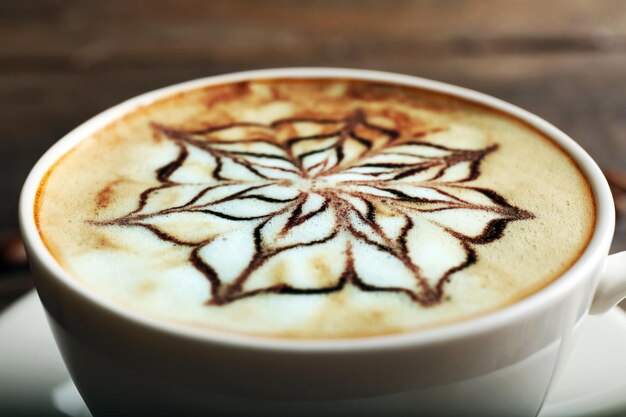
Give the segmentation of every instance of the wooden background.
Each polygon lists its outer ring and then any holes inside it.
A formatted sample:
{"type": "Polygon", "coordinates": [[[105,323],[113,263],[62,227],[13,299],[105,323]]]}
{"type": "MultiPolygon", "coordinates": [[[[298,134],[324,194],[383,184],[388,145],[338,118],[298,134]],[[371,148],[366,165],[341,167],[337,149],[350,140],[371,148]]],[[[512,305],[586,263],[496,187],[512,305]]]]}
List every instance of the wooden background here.
{"type": "MultiPolygon", "coordinates": [[[[388,70],[441,80],[486,92],[525,108],[556,124],[581,144],[603,167],[626,171],[626,0],[480,1],[474,0],[394,1],[354,0],[300,1],[220,1],[110,0],[106,1],[0,0],[0,184],[2,196],[0,207],[0,238],[4,242],[0,267],[0,309],[32,286],[16,242],[18,193],[28,171],[43,152],[68,131],[91,116],[123,100],[149,90],[190,79],[237,70],[286,66],[336,66],[388,70]]],[[[622,216],[612,251],[626,250],[626,227],[622,216]]]]}

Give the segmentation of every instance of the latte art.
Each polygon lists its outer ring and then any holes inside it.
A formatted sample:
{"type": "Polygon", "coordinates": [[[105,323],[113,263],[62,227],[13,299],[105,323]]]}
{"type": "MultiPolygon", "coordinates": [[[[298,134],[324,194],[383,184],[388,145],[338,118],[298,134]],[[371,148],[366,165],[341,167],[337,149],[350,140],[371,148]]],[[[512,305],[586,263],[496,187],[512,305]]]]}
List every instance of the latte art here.
{"type": "Polygon", "coordinates": [[[277,337],[318,338],[363,337],[436,326],[480,315],[508,305],[548,285],[576,260],[590,239],[596,213],[588,183],[574,162],[547,137],[512,117],[481,106],[435,93],[390,84],[328,79],[296,80],[280,79],[220,85],[182,92],[135,110],[87,138],[57,162],[41,184],[35,208],[40,235],[56,260],[81,284],[126,308],[164,320],[205,329],[277,337]]]}
{"type": "Polygon", "coordinates": [[[486,244],[501,238],[509,221],[533,218],[531,214],[510,204],[496,191],[462,184],[479,177],[481,160],[498,149],[496,144],[480,149],[457,149],[429,143],[428,136],[447,129],[440,127],[405,135],[401,131],[371,124],[362,110],[358,109],[344,119],[289,118],[277,120],[267,125],[243,122],[186,131],[153,123],[153,129],[176,145],[179,153],[173,161],[156,170],[156,178],[162,185],[149,188],[138,196],[138,207],[123,217],[93,224],[104,226],[144,227],[160,239],[190,248],[189,262],[211,283],[210,304],[222,305],[244,298],[271,293],[294,295],[327,294],[342,290],[345,285],[353,285],[362,291],[402,293],[421,306],[428,306],[441,301],[445,293],[445,284],[452,274],[478,262],[473,244],[486,244]],[[178,217],[194,223],[201,229],[210,224],[200,239],[170,230],[167,224],[178,217]],[[298,136],[290,136],[301,123],[329,132],[298,136]],[[278,274],[271,264],[282,256],[298,261],[278,274]],[[238,252],[237,263],[220,253],[230,250],[238,252]],[[465,226],[454,228],[454,218],[463,216],[465,226]],[[328,260],[319,256],[325,253],[342,254],[328,260]]]}

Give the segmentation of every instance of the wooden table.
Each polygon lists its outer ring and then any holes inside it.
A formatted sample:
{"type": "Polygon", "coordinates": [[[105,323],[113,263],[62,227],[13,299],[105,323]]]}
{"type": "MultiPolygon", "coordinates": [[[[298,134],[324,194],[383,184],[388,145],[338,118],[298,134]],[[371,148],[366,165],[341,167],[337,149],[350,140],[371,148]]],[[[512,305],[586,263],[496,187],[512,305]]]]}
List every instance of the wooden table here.
{"type": "MultiPolygon", "coordinates": [[[[419,1],[330,0],[326,1],[220,1],[112,0],[97,2],[50,0],[3,0],[0,4],[0,184],[4,198],[0,207],[0,238],[17,234],[17,201],[20,188],[31,166],[48,147],[79,123],[118,102],[148,90],[189,79],[238,70],[282,66],[333,66],[379,69],[417,75],[474,88],[519,105],[551,121],[578,141],[604,167],[626,170],[626,4],[623,0],[599,1],[542,0],[524,1],[489,1],[467,0],[419,1]]],[[[26,268],[18,263],[0,268],[0,308],[32,286],[26,268]]],[[[613,251],[626,249],[626,226],[623,220],[618,225],[613,251]]]]}

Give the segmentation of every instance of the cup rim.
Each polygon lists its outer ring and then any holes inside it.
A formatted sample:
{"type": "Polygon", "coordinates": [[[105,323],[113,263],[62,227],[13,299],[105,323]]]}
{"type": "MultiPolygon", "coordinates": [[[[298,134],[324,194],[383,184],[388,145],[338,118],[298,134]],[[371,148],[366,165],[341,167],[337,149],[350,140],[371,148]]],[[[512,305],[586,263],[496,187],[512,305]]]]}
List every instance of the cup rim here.
{"type": "Polygon", "coordinates": [[[381,71],[341,68],[315,67],[297,67],[254,70],[207,77],[181,83],[148,92],[122,102],[94,116],[68,133],[47,150],[31,170],[22,188],[19,205],[19,218],[21,231],[30,256],[36,258],[46,269],[49,276],[79,296],[121,318],[142,326],[180,338],[241,348],[294,352],[327,352],[388,349],[420,346],[445,342],[493,331],[530,316],[539,306],[554,302],[594,271],[600,256],[605,257],[612,238],[615,221],[612,196],[607,181],[595,161],[569,136],[545,120],[510,103],[470,89],[414,76],[381,71]],[[596,206],[596,221],[592,236],[584,251],[570,268],[545,287],[526,297],[507,306],[477,317],[431,328],[410,330],[400,333],[359,338],[321,339],[291,339],[196,328],[157,318],[125,307],[95,292],[65,271],[47,249],[36,226],[34,218],[34,203],[39,184],[50,167],[63,155],[91,134],[131,111],[177,92],[213,85],[256,79],[274,79],[279,78],[340,78],[390,83],[442,93],[486,106],[514,117],[533,127],[551,139],[573,158],[590,184],[596,206]]]}

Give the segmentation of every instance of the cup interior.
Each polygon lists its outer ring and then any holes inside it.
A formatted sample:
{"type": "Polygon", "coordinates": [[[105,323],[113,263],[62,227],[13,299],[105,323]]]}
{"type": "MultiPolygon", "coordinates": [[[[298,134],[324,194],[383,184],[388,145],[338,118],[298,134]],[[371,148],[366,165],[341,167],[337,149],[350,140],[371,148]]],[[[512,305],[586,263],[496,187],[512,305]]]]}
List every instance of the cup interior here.
{"type": "Polygon", "coordinates": [[[20,224],[29,255],[45,267],[48,279],[56,280],[66,288],[120,316],[139,324],[182,337],[206,340],[211,342],[258,348],[288,350],[320,350],[371,349],[439,342],[487,331],[529,314],[541,304],[553,302],[570,286],[576,285],[578,281],[589,275],[595,263],[605,256],[612,237],[615,220],[612,197],[607,183],[600,169],[588,154],[572,139],[554,126],[539,117],[511,104],[490,96],[464,88],[412,76],[375,71],[329,68],[287,68],[244,72],[200,79],[164,88],[138,96],[113,107],[85,122],[61,139],[42,156],[30,173],[23,188],[20,200],[20,224]],[[453,96],[498,110],[522,121],[549,137],[577,163],[591,186],[596,206],[596,222],[592,237],[584,252],[568,271],[542,289],[515,303],[482,316],[442,326],[396,334],[346,340],[290,340],[238,334],[226,334],[180,326],[152,318],[119,306],[83,285],[64,270],[47,250],[40,236],[35,223],[34,203],[39,185],[47,172],[60,158],[85,138],[117,119],[139,107],[147,105],[174,93],[205,86],[249,80],[275,78],[339,78],[383,82],[424,89],[453,96]]]}

